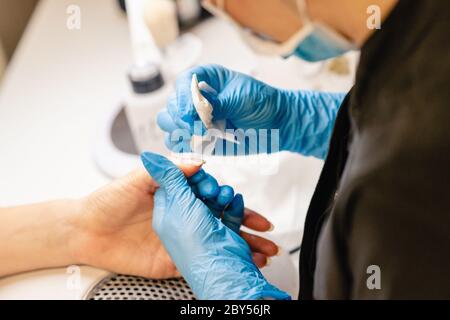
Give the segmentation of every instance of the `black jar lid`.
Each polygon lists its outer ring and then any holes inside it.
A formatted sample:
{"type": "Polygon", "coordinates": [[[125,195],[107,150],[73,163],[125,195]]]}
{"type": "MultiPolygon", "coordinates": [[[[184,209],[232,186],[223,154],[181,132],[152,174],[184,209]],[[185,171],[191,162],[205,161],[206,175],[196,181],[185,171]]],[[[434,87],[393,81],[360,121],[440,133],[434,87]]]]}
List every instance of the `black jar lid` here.
{"type": "Polygon", "coordinates": [[[129,71],[128,76],[130,80],[133,90],[137,94],[145,94],[153,92],[159,89],[164,86],[164,80],[161,73],[160,69],[154,64],[148,64],[143,66],[132,66],[129,71]]]}

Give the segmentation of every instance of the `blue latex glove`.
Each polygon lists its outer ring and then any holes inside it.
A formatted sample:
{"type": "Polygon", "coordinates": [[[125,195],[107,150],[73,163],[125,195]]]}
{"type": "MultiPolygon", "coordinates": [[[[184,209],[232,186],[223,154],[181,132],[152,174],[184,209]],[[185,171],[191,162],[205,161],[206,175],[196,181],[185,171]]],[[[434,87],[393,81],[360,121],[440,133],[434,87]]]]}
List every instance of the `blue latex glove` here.
{"type": "Polygon", "coordinates": [[[216,218],[221,219],[226,226],[235,232],[238,233],[243,220],[244,210],[244,204],[242,196],[239,194],[235,195],[232,187],[227,185],[219,186],[216,179],[207,173],[202,168],[194,175],[187,179],[188,183],[196,197],[202,200],[208,207],[216,218]]]}
{"type": "MultiPolygon", "coordinates": [[[[144,153],[141,157],[147,170],[160,186],[154,197],[153,227],[179,270],[199,299],[289,299],[288,295],[268,283],[252,260],[251,251],[247,244],[237,233],[226,227],[200,199],[196,196],[184,175],[175,165],[162,156],[151,153],[144,153]]],[[[238,211],[243,211],[243,201],[239,197],[237,201],[241,207],[238,211]]]]}
{"type": "MultiPolygon", "coordinates": [[[[199,81],[205,81],[214,90],[202,91],[202,94],[213,104],[213,121],[226,120],[227,128],[252,129],[279,129],[279,150],[272,151],[286,151],[297,152],[307,156],[314,156],[322,159],[326,157],[336,114],[346,94],[305,91],[299,91],[285,90],[274,88],[251,77],[225,68],[217,65],[207,65],[194,68],[184,73],[177,79],[176,92],[169,100],[168,107],[159,114],[158,123],[162,130],[166,131],[166,145],[173,151],[184,151],[189,150],[189,141],[173,139],[170,134],[179,129],[187,129],[192,135],[194,121],[200,120],[193,106],[190,87],[193,74],[197,74],[199,81]]],[[[250,150],[246,149],[245,154],[250,150]]]]}

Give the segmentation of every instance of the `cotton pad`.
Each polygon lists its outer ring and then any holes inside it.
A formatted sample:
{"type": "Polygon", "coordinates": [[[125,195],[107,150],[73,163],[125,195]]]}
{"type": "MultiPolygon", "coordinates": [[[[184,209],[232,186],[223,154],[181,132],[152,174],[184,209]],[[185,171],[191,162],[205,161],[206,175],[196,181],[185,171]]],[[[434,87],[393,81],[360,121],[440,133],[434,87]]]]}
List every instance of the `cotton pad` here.
{"type": "Polygon", "coordinates": [[[191,94],[194,107],[200,119],[208,131],[205,136],[193,135],[191,142],[191,147],[194,153],[207,154],[209,155],[213,153],[215,144],[218,138],[235,143],[238,143],[233,134],[225,131],[226,125],[226,121],[219,121],[213,122],[213,108],[211,104],[202,94],[200,90],[211,91],[215,91],[205,82],[199,82],[196,74],[192,75],[191,88],[191,94]],[[211,130],[214,130],[214,136],[211,135],[211,130]]]}
{"type": "Polygon", "coordinates": [[[191,91],[192,99],[195,109],[197,112],[201,121],[202,121],[206,128],[208,129],[212,128],[212,114],[213,110],[212,106],[209,102],[201,93],[197,76],[195,73],[192,77],[191,86],[191,91]]]}

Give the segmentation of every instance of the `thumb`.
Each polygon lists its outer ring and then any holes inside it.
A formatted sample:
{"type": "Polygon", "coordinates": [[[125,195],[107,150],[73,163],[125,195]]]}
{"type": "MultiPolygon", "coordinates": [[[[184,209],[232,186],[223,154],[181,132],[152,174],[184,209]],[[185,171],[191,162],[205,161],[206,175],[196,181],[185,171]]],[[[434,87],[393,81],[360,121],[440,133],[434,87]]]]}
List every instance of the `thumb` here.
{"type": "Polygon", "coordinates": [[[146,170],[159,185],[160,187],[165,189],[165,192],[173,196],[177,194],[182,195],[182,194],[187,195],[191,194],[193,195],[189,186],[186,178],[183,172],[173,163],[165,157],[155,153],[147,152],[141,153],[141,159],[143,163],[146,170]]]}
{"type": "Polygon", "coordinates": [[[160,225],[162,220],[162,216],[168,212],[175,213],[179,218],[184,219],[188,218],[197,227],[205,216],[204,211],[195,210],[205,205],[201,201],[197,199],[188,183],[187,179],[182,171],[172,162],[163,156],[149,152],[143,152],[141,156],[142,161],[147,171],[159,185],[160,187],[155,194],[155,205],[156,213],[155,230],[161,230],[160,225]]]}

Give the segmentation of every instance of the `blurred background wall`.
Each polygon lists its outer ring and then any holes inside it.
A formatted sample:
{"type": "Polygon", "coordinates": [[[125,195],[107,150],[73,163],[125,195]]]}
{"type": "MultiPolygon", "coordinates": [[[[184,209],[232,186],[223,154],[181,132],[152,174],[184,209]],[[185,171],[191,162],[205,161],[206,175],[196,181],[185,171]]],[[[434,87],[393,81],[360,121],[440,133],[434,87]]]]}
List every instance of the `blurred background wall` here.
{"type": "Polygon", "coordinates": [[[40,0],[0,0],[0,78],[8,62],[11,58],[17,45],[37,3],[40,0]]]}
{"type": "Polygon", "coordinates": [[[6,58],[5,56],[3,47],[1,41],[0,42],[0,79],[6,64],[6,58]]]}

